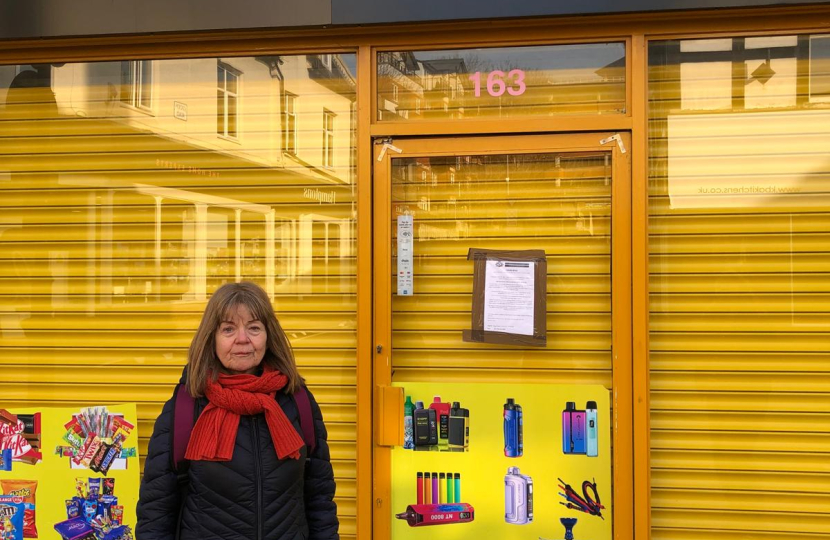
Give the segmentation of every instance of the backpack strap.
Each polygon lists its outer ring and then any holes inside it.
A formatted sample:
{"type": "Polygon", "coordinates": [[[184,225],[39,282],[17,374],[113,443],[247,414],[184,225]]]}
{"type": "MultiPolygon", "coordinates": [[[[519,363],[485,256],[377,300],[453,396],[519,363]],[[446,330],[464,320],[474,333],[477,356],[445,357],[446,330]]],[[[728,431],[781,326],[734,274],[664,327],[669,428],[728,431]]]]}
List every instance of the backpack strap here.
{"type": "Polygon", "coordinates": [[[174,406],[173,445],[173,469],[178,472],[181,463],[185,461],[185,455],[186,451],[194,425],[195,405],[195,400],[190,394],[184,384],[179,383],[176,388],[174,406]]]}
{"type": "Polygon", "coordinates": [[[300,386],[298,390],[293,394],[296,402],[300,419],[300,423],[303,434],[303,438],[308,448],[308,458],[313,453],[316,448],[316,436],[310,400],[305,386],[300,386]]]}

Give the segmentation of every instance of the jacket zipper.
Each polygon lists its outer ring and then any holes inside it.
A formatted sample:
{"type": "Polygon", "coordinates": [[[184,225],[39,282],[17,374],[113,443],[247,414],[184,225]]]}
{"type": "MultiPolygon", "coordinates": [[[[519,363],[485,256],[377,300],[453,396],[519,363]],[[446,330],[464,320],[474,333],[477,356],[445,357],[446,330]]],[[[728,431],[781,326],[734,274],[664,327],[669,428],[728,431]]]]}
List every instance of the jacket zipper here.
{"type": "Polygon", "coordinates": [[[260,453],[258,421],[258,417],[252,416],[252,425],[254,448],[255,480],[256,484],[257,503],[255,512],[256,516],[256,540],[262,539],[262,495],[260,453]]]}

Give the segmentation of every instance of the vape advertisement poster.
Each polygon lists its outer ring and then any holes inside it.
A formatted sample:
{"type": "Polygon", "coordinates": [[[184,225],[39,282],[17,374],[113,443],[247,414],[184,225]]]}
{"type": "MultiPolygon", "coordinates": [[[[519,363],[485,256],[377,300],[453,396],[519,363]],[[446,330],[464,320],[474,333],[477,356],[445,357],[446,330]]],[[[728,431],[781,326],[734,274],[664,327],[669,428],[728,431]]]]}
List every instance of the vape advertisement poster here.
{"type": "Polygon", "coordinates": [[[609,390],[600,385],[404,383],[394,385],[404,388],[404,446],[392,449],[392,539],[463,539],[476,538],[570,540],[612,540],[611,414],[609,390]]]}
{"type": "Polygon", "coordinates": [[[136,404],[128,404],[57,408],[0,408],[0,532],[0,540],[46,539],[131,540],[140,481],[136,404]]]}

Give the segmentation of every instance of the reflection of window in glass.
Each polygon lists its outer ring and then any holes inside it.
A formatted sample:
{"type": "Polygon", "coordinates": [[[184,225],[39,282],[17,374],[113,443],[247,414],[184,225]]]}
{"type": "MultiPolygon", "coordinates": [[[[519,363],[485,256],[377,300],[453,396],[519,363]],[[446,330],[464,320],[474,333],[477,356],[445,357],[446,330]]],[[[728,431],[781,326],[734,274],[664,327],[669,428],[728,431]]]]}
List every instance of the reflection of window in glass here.
{"type": "Polygon", "coordinates": [[[820,36],[811,36],[810,41],[809,68],[809,90],[810,102],[817,103],[830,103],[830,35],[822,35],[820,36]]]}
{"type": "Polygon", "coordinates": [[[331,69],[332,67],[332,54],[322,54],[324,55],[320,55],[321,62],[326,68],[331,69]]]}
{"type": "Polygon", "coordinates": [[[392,101],[396,103],[400,102],[399,101],[399,89],[397,84],[392,84],[392,101]]]}
{"type": "Polygon", "coordinates": [[[152,60],[142,60],[138,61],[121,61],[121,102],[141,109],[150,110],[152,102],[152,60]]]}
{"type": "Polygon", "coordinates": [[[323,116],[323,167],[334,167],[334,120],[336,115],[332,112],[324,109],[323,116]]]}
{"type": "Polygon", "coordinates": [[[283,134],[284,132],[284,151],[292,155],[297,153],[297,147],[296,101],[296,96],[292,94],[287,93],[285,94],[283,134]]]}
{"type": "Polygon", "coordinates": [[[217,67],[217,134],[234,139],[238,137],[239,82],[240,77],[240,73],[229,66],[220,62],[217,67]]]}

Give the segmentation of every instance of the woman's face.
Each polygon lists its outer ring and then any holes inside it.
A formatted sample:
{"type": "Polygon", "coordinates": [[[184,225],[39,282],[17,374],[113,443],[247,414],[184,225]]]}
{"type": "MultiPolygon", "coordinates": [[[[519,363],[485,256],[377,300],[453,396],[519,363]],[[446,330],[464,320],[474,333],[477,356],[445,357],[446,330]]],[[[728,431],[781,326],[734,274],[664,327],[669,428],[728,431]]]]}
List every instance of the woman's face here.
{"type": "Polygon", "coordinates": [[[217,357],[227,372],[231,374],[250,374],[255,373],[264,356],[266,348],[267,335],[264,323],[254,318],[247,307],[239,304],[231,313],[229,319],[221,322],[215,334],[215,345],[217,357]]]}

